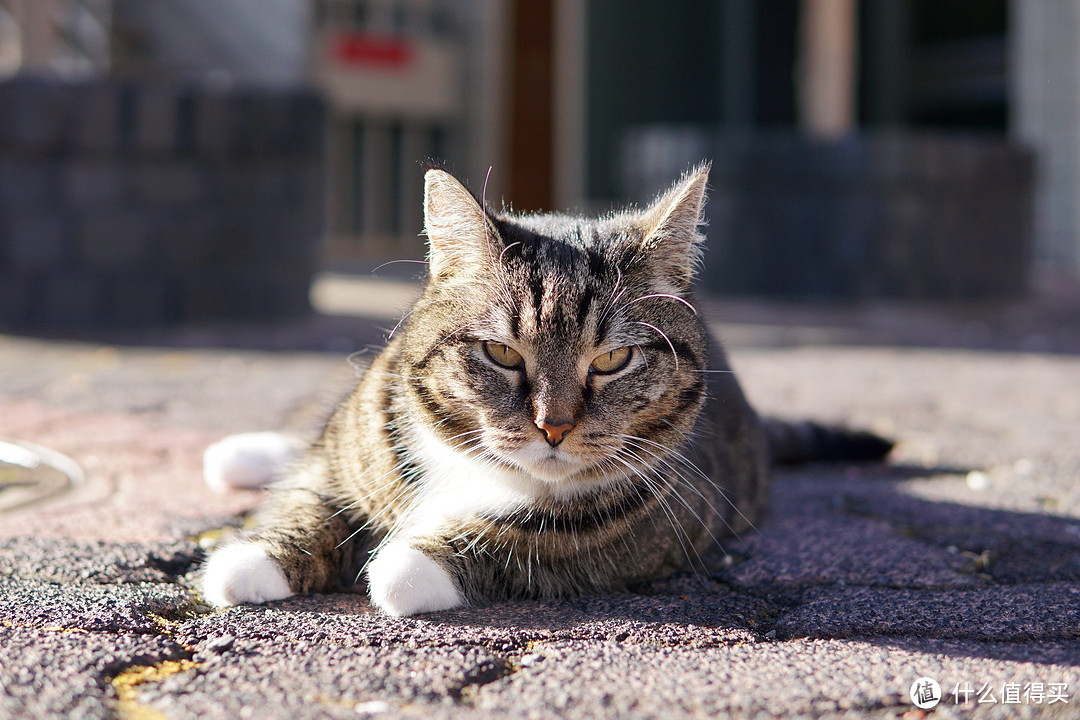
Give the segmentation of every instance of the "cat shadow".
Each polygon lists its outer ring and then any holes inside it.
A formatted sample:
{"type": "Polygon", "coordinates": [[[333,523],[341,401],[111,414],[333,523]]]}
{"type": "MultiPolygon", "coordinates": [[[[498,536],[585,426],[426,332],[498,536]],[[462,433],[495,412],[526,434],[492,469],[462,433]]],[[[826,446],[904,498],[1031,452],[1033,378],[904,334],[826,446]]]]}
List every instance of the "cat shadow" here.
{"type": "Polygon", "coordinates": [[[554,602],[506,602],[426,615],[425,621],[441,626],[462,626],[489,637],[522,641],[583,639],[647,645],[706,647],[766,640],[855,639],[913,650],[1022,662],[1051,661],[1080,666],[1080,602],[1080,520],[1047,513],[997,509],[975,504],[993,496],[967,487],[964,468],[882,465],[853,468],[820,466],[778,471],[774,484],[770,515],[755,532],[723,543],[726,551],[704,558],[699,571],[634,587],[631,592],[554,602]]]}

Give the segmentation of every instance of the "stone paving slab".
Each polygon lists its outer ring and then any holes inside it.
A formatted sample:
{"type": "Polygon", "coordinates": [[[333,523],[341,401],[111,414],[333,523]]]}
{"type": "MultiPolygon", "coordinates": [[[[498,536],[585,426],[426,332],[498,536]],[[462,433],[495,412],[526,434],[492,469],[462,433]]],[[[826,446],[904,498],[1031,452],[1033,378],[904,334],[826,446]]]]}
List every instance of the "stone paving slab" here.
{"type": "Polygon", "coordinates": [[[0,577],[17,577],[23,580],[34,580],[62,584],[172,583],[180,575],[190,570],[201,552],[187,539],[171,543],[133,542],[118,543],[99,540],[83,541],[66,538],[10,537],[0,539],[0,577]]]}
{"type": "Polygon", "coordinates": [[[776,477],[770,516],[755,532],[727,542],[701,572],[637,587],[632,593],[555,603],[505,603],[399,620],[371,612],[362,593],[322,595],[214,612],[196,594],[194,574],[210,530],[237,523],[260,493],[213,494],[199,479],[202,448],[228,432],[277,428],[307,434],[357,371],[338,353],[124,347],[0,337],[0,433],[65,451],[87,469],[87,484],[47,503],[0,516],[0,717],[337,718],[375,717],[510,718],[900,717],[914,711],[907,690],[921,675],[938,679],[946,695],[935,717],[1068,717],[1080,706],[1080,447],[1080,358],[1068,355],[831,345],[790,347],[746,342],[731,354],[754,403],[773,414],[841,421],[887,433],[901,440],[890,466],[785,468],[776,477]],[[1029,692],[1022,702],[957,704],[947,693],[966,684],[1002,693],[1029,692]],[[1051,684],[1070,702],[1048,701],[1051,684]]]}
{"type": "Polygon", "coordinates": [[[179,660],[189,654],[183,647],[164,636],[119,632],[89,632],[73,629],[67,625],[45,628],[14,626],[4,619],[0,626],[0,718],[60,718],[110,720],[118,716],[118,697],[110,680],[131,667],[179,660]]]}
{"type": "Polygon", "coordinates": [[[54,583],[10,577],[0,578],[0,613],[9,624],[21,627],[66,627],[88,632],[105,632],[158,634],[162,619],[174,616],[191,602],[191,597],[183,589],[171,584],[134,585],[125,583],[113,585],[79,585],[67,583],[54,583]]]}
{"type": "Polygon", "coordinates": [[[899,590],[870,587],[813,589],[798,596],[798,605],[784,614],[777,623],[776,635],[782,638],[812,637],[827,638],[859,637],[966,638],[988,641],[1019,642],[1061,639],[1080,639],[1080,588],[1070,583],[1049,583],[1035,586],[1021,585],[958,590],[930,591],[899,590]]]}

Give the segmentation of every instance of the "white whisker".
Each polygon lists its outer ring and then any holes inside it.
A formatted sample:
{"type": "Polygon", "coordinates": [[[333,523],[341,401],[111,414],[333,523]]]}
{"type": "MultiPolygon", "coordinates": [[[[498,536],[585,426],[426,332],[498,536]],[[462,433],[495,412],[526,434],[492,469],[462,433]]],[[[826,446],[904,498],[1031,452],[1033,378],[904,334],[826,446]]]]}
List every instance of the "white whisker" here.
{"type": "Polygon", "coordinates": [[[412,263],[425,265],[429,264],[427,260],[409,259],[398,259],[385,262],[375,267],[371,272],[373,274],[384,267],[394,264],[403,263],[412,263]]]}
{"type": "Polygon", "coordinates": [[[634,324],[642,325],[653,330],[662,336],[669,346],[675,361],[675,371],[678,372],[679,364],[678,356],[674,345],[670,339],[662,330],[651,324],[640,321],[634,321],[634,324]]]}
{"type": "Polygon", "coordinates": [[[697,310],[690,302],[683,298],[676,295],[663,293],[655,293],[638,297],[627,304],[631,304],[651,298],[665,298],[674,300],[680,302],[690,309],[695,315],[699,314],[697,310]]]}

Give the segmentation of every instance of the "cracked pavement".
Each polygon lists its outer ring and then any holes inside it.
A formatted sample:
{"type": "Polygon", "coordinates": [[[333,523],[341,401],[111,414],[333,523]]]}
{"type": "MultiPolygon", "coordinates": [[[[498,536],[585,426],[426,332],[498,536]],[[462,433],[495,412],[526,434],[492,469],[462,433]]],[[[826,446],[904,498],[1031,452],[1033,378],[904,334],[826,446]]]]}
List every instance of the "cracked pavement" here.
{"type": "MultiPolygon", "coordinates": [[[[1075,716],[1080,697],[1080,355],[1018,352],[1007,336],[993,349],[950,348],[952,325],[938,317],[906,316],[902,346],[881,345],[891,328],[855,325],[806,345],[765,308],[745,322],[715,313],[747,392],[763,413],[865,426],[900,440],[889,466],[784,468],[775,475],[770,517],[755,532],[727,542],[704,573],[657,581],[627,594],[545,603],[504,603],[402,619],[373,614],[361,594],[319,595],[214,612],[191,589],[203,544],[257,502],[259,493],[213,494],[200,480],[201,451],[228,432],[269,429],[309,433],[357,372],[339,352],[124,346],[0,336],[0,435],[54,448],[76,459],[87,472],[87,483],[53,499],[0,517],[0,718],[354,718],[358,717],[521,718],[902,717],[918,717],[907,690],[922,675],[937,679],[944,695],[936,717],[1075,716]],[[966,705],[949,693],[970,688],[966,705]]],[[[317,348],[377,343],[377,334],[352,321],[297,344],[317,348]]]]}

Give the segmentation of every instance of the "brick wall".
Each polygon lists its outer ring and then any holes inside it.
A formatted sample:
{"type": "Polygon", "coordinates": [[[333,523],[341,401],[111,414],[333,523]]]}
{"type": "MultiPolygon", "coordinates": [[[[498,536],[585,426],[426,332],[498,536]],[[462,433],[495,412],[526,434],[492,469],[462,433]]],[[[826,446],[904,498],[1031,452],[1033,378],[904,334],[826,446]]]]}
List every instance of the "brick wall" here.
{"type": "Polygon", "coordinates": [[[0,329],[29,329],[145,326],[208,320],[261,320],[309,312],[308,291],[323,227],[323,106],[309,90],[218,90],[202,87],[103,81],[75,84],[22,77],[0,85],[0,329]]]}

